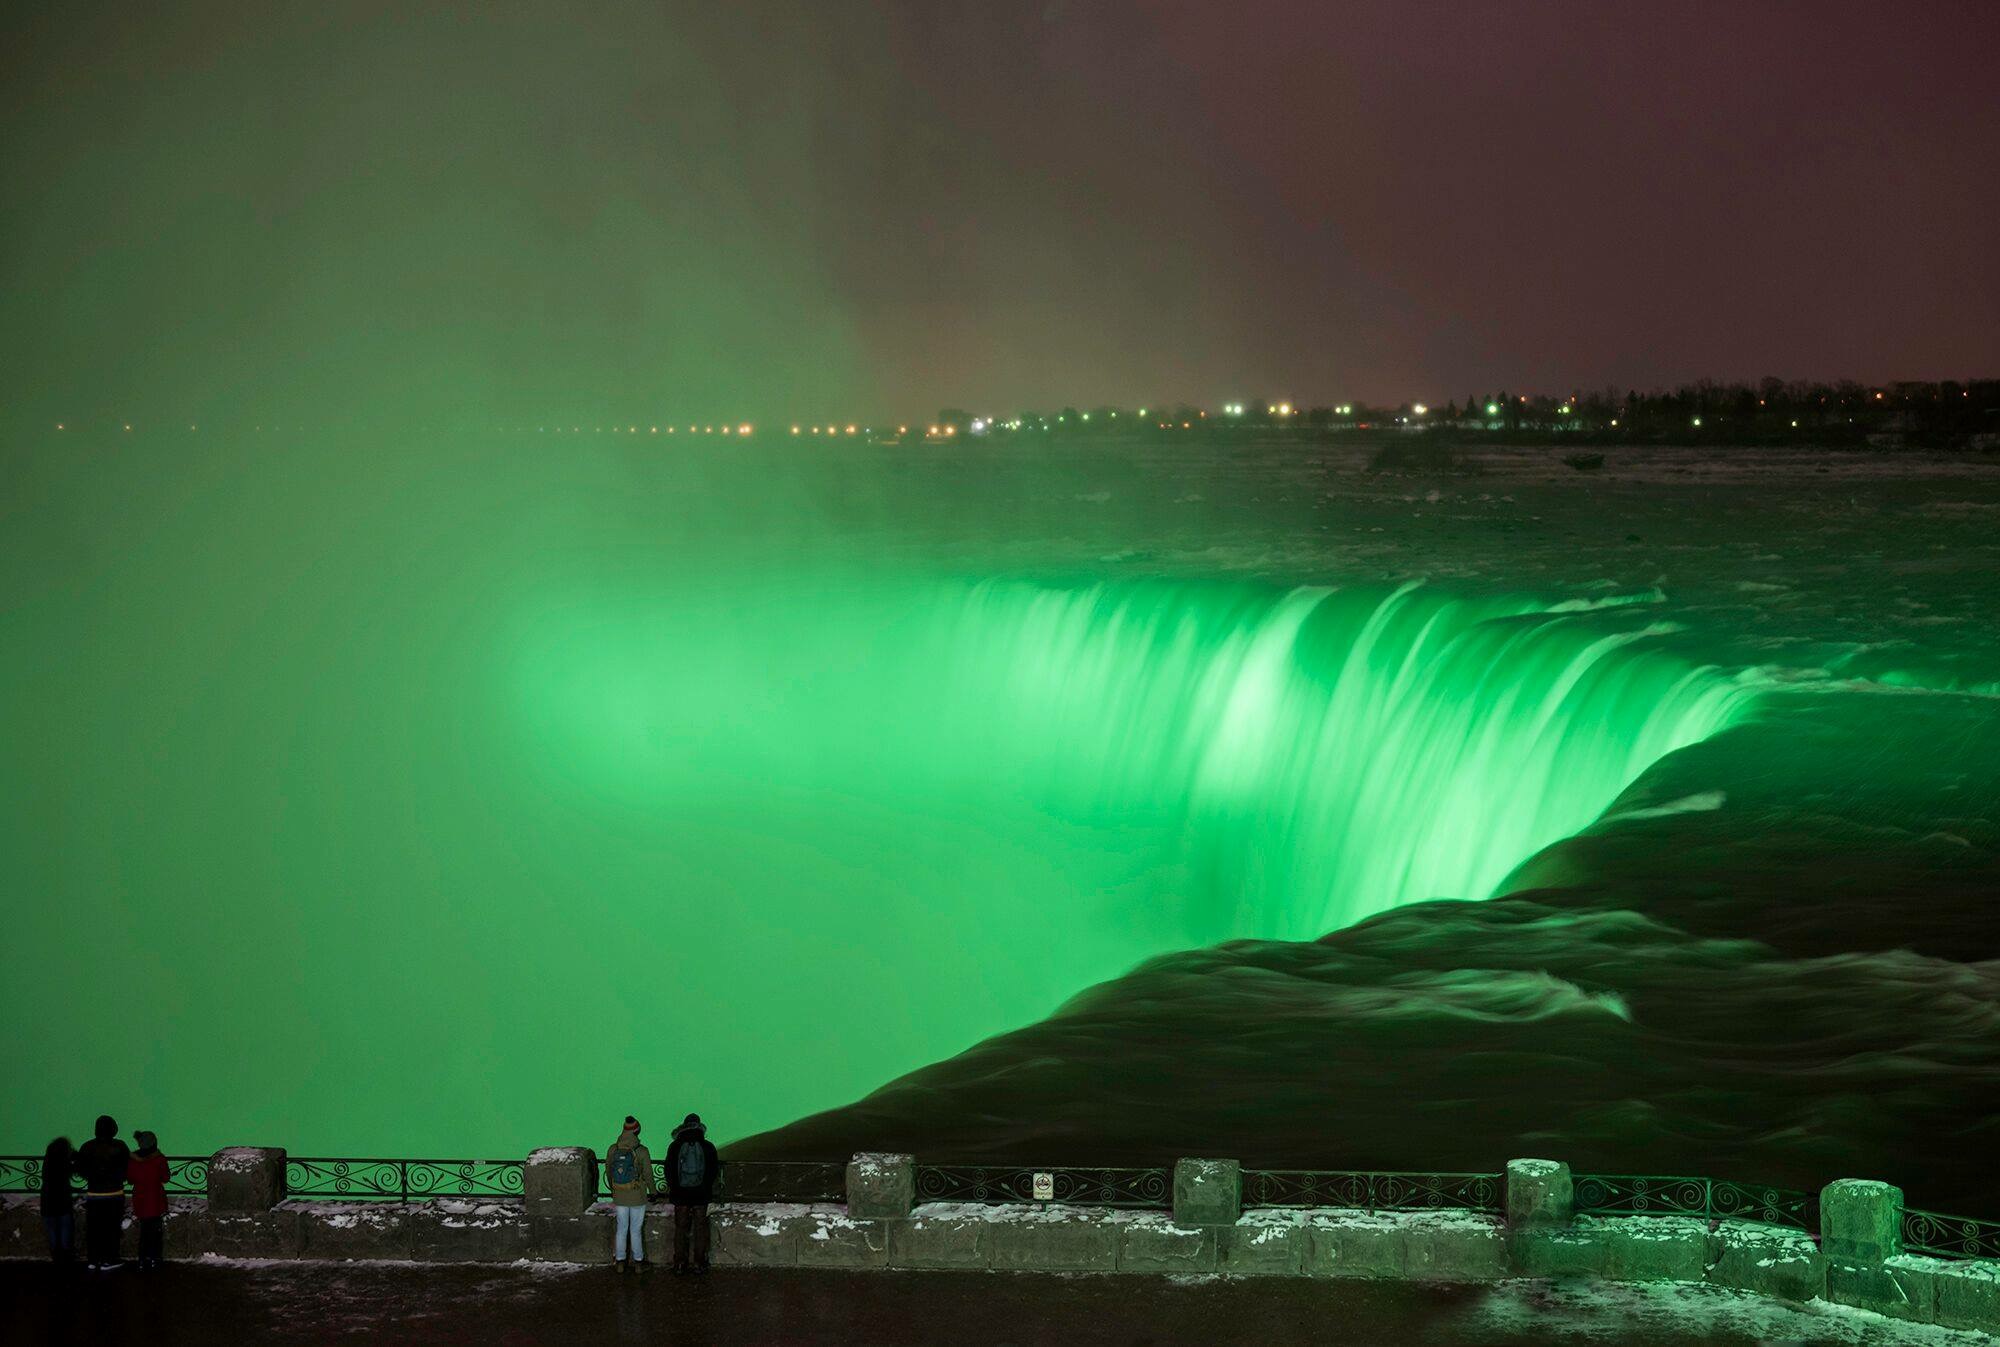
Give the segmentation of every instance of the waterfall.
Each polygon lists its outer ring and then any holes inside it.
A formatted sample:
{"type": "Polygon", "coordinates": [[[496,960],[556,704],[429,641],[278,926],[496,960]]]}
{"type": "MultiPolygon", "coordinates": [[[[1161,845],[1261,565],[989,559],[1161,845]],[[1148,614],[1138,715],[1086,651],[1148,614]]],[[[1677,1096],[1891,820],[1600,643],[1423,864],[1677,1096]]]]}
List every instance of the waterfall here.
{"type": "Polygon", "coordinates": [[[1719,731],[1745,710],[1751,695],[1728,676],[1657,650],[1646,625],[1606,631],[1604,616],[1516,601],[1455,599],[1412,584],[1391,593],[1147,582],[1065,589],[1014,581],[970,585],[942,610],[945,673],[962,704],[952,713],[983,725],[975,760],[1061,817],[1092,825],[1125,817],[1172,820],[1190,874],[1198,877],[1204,928],[1215,937],[1308,938],[1398,904],[1437,897],[1484,898],[1527,855],[1591,822],[1653,760],[1719,731]]]}

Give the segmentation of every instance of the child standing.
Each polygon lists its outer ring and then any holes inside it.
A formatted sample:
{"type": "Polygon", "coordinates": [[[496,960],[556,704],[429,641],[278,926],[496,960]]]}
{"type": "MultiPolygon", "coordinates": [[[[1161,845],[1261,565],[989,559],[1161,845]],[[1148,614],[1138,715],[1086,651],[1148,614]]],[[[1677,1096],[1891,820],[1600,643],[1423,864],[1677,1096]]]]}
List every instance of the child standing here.
{"type": "Polygon", "coordinates": [[[143,1271],[157,1268],[163,1263],[164,1219],[167,1209],[166,1187],[169,1177],[168,1162],[157,1146],[155,1133],[141,1130],[133,1134],[137,1147],[129,1163],[128,1176],[132,1186],[132,1209],[138,1225],[138,1267],[143,1271]]]}

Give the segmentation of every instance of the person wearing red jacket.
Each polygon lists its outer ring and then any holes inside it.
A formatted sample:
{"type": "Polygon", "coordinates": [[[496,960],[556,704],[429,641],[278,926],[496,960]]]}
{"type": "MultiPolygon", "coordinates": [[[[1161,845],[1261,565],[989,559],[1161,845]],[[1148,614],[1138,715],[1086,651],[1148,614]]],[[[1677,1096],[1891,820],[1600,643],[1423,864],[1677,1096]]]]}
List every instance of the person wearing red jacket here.
{"type": "Polygon", "coordinates": [[[164,1237],[164,1220],[167,1209],[166,1187],[170,1172],[167,1160],[158,1148],[155,1134],[149,1131],[136,1131],[134,1137],[137,1146],[128,1165],[128,1177],[132,1187],[132,1210],[138,1225],[138,1266],[141,1271],[159,1268],[163,1261],[164,1237]]]}

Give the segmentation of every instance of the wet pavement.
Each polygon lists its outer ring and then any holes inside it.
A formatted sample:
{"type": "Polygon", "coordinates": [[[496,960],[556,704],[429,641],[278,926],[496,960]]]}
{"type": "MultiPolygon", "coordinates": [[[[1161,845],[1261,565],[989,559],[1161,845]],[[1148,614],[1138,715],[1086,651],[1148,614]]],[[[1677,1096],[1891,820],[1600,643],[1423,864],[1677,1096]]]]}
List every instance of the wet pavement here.
{"type": "Polygon", "coordinates": [[[705,1278],[679,1278],[663,1270],[622,1278],[606,1267],[284,1263],[171,1265],[156,1274],[58,1275],[43,1264],[0,1263],[0,1343],[107,1344],[407,1343],[496,1344],[671,1342],[675,1344],[950,1344],[955,1347],[1064,1342],[1119,1344],[1524,1344],[1556,1341],[1667,1344],[1975,1344],[1991,1340],[1834,1309],[1796,1310],[1707,1287],[1563,1286],[1524,1282],[1472,1288],[1396,1282],[945,1272],[846,1272],[790,1269],[718,1271],[705,1278]]]}

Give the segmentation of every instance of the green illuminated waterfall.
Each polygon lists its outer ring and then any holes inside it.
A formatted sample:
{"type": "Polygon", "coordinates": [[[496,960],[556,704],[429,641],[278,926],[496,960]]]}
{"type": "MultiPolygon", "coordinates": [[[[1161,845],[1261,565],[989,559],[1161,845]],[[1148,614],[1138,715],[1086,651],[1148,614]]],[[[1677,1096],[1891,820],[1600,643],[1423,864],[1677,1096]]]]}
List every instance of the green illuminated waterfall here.
{"type": "Polygon", "coordinates": [[[1402,902],[1485,895],[1533,851],[1589,823],[1653,760],[1728,725],[1748,704],[1736,681],[1662,652],[1636,610],[1557,612],[1530,601],[1466,600],[1433,590],[1293,590],[1235,582],[980,582],[745,566],[679,569],[595,552],[562,566],[494,554],[411,585],[408,558],[356,550],[305,582],[255,570],[110,572],[101,582],[181,615],[171,647],[124,649],[118,628],[57,621],[13,645],[44,657],[12,668],[11,697],[43,713],[18,727],[16,796],[65,804],[5,824],[41,899],[24,912],[26,948],[55,947],[81,927],[120,994],[81,996],[62,960],[30,960],[5,991],[10,1020],[53,996],[74,1007],[94,1064],[88,1081],[66,1068],[79,1037],[17,1036],[4,1069],[53,1097],[0,1105],[17,1150],[35,1142],[45,1112],[95,1113],[97,1079],[127,1081],[119,1106],[187,1150],[267,1134],[316,1153],[516,1153],[583,1118],[698,1107],[726,1137],[780,1124],[1044,1015],[1078,991],[1156,954],[1243,936],[1307,938],[1402,902]],[[174,1041],[155,1046],[124,1029],[128,1005],[144,1005],[174,1041]],[[148,954],[198,928],[203,960],[161,961],[148,954]],[[265,1063],[310,1041],[313,1067],[273,1078],[265,1063]],[[211,650],[255,650],[255,659],[217,664],[211,650]]]}
{"type": "Polygon", "coordinates": [[[1587,824],[1651,762],[1724,727],[1747,699],[1730,680],[1646,650],[1644,626],[1602,635],[1572,617],[1521,604],[1458,601],[1411,586],[1387,595],[1306,589],[1274,594],[1227,586],[1128,585],[1062,590],[1011,584],[979,585],[950,608],[947,674],[964,701],[955,714],[982,731],[973,756],[1019,776],[1020,788],[1064,815],[1087,820],[1139,813],[1170,818],[1208,886],[1214,934],[1306,939],[1389,906],[1434,897],[1484,897],[1528,854],[1587,824]]]}

